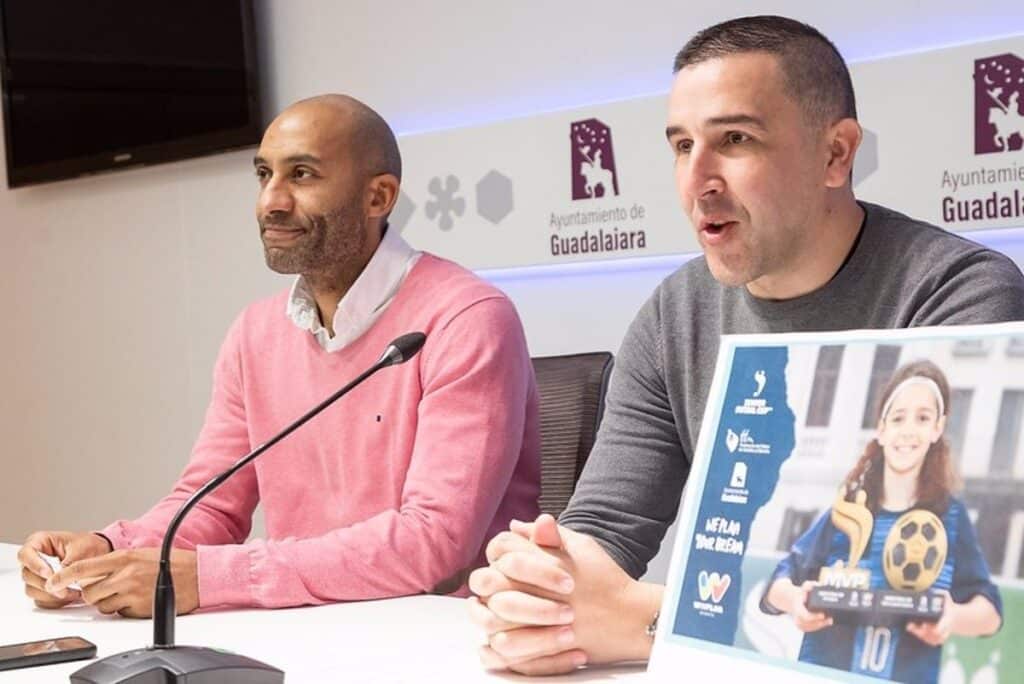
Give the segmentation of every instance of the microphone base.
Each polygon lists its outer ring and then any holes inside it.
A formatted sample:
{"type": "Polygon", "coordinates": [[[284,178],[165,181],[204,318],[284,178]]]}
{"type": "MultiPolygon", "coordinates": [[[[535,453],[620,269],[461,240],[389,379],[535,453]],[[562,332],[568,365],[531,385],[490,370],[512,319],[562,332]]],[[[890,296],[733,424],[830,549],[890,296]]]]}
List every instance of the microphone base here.
{"type": "Polygon", "coordinates": [[[72,674],[70,680],[72,684],[169,684],[173,682],[196,684],[283,684],[284,672],[269,665],[244,656],[210,648],[187,646],[177,646],[170,648],[144,648],[112,655],[96,661],[72,674]]]}

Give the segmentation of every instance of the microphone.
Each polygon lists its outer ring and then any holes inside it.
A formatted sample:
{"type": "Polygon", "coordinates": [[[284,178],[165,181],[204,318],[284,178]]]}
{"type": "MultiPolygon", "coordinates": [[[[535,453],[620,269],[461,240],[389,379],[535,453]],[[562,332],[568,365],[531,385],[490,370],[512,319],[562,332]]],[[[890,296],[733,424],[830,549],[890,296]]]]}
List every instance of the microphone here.
{"type": "Polygon", "coordinates": [[[422,347],[425,342],[426,336],[423,332],[408,333],[397,338],[387,347],[379,360],[377,364],[384,364],[381,367],[400,364],[412,358],[422,347]]]}
{"type": "Polygon", "coordinates": [[[245,656],[209,648],[190,646],[176,646],[174,642],[175,610],[175,597],[169,559],[175,535],[185,516],[200,500],[245,466],[381,369],[407,362],[422,348],[427,336],[421,332],[412,332],[401,336],[392,341],[375,364],[278,433],[201,487],[189,497],[170,521],[162,543],[153,607],[153,646],[113,655],[97,661],[73,673],[70,678],[71,684],[106,684],[162,682],[186,682],[192,684],[280,684],[285,680],[283,671],[245,656]]]}

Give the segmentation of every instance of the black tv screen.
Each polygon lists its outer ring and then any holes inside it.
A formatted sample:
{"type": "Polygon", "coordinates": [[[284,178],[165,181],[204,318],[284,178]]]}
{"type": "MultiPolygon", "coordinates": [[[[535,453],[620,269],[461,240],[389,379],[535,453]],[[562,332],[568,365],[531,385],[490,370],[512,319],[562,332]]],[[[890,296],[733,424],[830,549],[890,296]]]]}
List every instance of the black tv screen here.
{"type": "Polygon", "coordinates": [[[9,188],[135,165],[170,161],[258,144],[261,132],[252,0],[0,0],[0,65],[9,188]]]}

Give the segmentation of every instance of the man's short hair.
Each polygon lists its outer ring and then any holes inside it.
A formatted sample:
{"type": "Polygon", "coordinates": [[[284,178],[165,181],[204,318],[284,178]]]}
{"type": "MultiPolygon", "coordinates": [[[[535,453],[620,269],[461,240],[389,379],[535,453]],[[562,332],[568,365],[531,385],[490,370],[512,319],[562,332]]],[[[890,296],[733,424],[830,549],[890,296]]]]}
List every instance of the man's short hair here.
{"type": "Polygon", "coordinates": [[[310,106],[333,107],[339,116],[332,121],[346,127],[343,143],[349,156],[359,164],[363,173],[370,177],[382,174],[392,174],[401,181],[402,169],[402,161],[395,134],[389,125],[379,113],[361,101],[349,95],[332,93],[306,98],[295,103],[290,107],[310,106]]]}
{"type": "Polygon", "coordinates": [[[781,16],[750,16],[723,22],[698,32],[678,53],[674,62],[673,73],[707,60],[740,53],[761,52],[773,55],[777,58],[784,78],[786,91],[801,107],[810,122],[827,125],[843,118],[856,118],[855,96],[850,75],[844,60],[833,43],[816,29],[804,23],[781,16]]]}
{"type": "Polygon", "coordinates": [[[370,176],[387,173],[394,175],[400,182],[402,174],[402,161],[395,134],[387,122],[374,110],[360,101],[353,98],[348,98],[351,111],[349,138],[348,142],[352,149],[354,158],[361,161],[365,172],[370,176]]]}

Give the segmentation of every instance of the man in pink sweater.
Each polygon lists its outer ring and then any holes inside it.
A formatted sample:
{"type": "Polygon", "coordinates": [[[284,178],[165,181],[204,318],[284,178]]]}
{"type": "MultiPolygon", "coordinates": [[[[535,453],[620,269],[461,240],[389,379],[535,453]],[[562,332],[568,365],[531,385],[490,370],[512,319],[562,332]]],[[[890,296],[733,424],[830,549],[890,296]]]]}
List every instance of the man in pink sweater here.
{"type": "Polygon", "coordinates": [[[80,599],[107,613],[150,615],[159,544],[170,519],[190,493],[375,362],[389,341],[408,331],[422,331],[428,336],[421,352],[406,364],[379,373],[233,477],[194,508],[178,531],[172,561],[179,614],[210,606],[279,607],[458,590],[468,570],[483,564],[482,545],[515,518],[535,518],[539,488],[538,398],[523,331],[512,303],[500,292],[452,262],[412,250],[386,222],[399,193],[401,162],[393,132],[379,115],[351,97],[328,95],[301,101],[286,110],[269,125],[254,161],[260,189],[256,212],[269,268],[299,275],[290,289],[246,308],[230,328],[215,367],[211,402],[191,459],[171,494],[138,519],[117,521],[100,532],[36,532],[18,552],[27,594],[41,607],[56,608],[80,599]],[[262,501],[268,538],[247,541],[253,510],[262,501]],[[54,574],[38,554],[57,556],[64,567],[54,574]]]}

